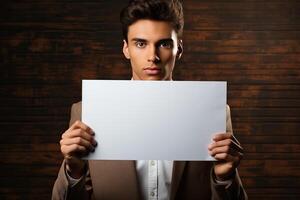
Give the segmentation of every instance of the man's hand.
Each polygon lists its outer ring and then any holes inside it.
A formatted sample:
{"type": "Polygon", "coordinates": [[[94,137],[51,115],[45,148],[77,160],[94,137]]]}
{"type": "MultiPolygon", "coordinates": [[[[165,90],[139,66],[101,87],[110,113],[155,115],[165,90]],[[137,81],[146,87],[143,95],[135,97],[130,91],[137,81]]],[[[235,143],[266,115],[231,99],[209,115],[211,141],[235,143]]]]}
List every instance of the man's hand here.
{"type": "Polygon", "coordinates": [[[75,178],[79,178],[83,175],[84,171],[85,163],[81,158],[82,156],[86,155],[90,152],[93,152],[97,144],[94,138],[94,133],[92,129],[80,121],[76,121],[68,130],[63,133],[60,142],[61,151],[65,159],[66,163],[66,168],[71,177],[75,178]]]}
{"type": "Polygon", "coordinates": [[[231,177],[235,172],[236,167],[238,166],[243,156],[243,150],[240,144],[236,138],[229,132],[225,133],[221,133],[217,134],[213,137],[214,143],[210,144],[208,148],[210,155],[214,157],[218,162],[215,163],[214,170],[215,175],[218,180],[226,180],[231,178],[231,177]]]}

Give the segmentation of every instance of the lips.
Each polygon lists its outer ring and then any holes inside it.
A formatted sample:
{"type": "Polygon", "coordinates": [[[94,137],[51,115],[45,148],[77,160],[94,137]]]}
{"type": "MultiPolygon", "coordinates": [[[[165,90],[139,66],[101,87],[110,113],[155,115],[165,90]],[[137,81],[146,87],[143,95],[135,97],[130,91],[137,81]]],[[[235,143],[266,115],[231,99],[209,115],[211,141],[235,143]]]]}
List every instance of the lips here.
{"type": "Polygon", "coordinates": [[[144,68],[145,73],[148,75],[157,75],[161,73],[161,69],[157,67],[148,67],[144,68]]]}

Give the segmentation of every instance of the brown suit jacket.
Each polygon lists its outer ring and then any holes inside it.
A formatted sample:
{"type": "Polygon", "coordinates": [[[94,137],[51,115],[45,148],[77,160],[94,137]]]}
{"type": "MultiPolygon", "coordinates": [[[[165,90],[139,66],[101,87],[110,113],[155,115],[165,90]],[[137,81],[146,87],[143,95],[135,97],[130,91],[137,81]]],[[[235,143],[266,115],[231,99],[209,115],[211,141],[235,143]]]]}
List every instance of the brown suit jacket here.
{"type": "MultiPolygon", "coordinates": [[[[138,181],[135,166],[135,161],[101,161],[89,160],[87,173],[78,183],[71,187],[65,173],[65,162],[63,162],[56,181],[53,188],[52,199],[94,199],[113,200],[126,199],[131,200],[142,199],[142,197],[138,181]]],[[[213,172],[212,170],[213,162],[205,161],[174,161],[171,188],[171,200],[180,199],[184,200],[201,199],[247,199],[247,196],[244,190],[237,171],[236,172],[231,184],[220,184],[215,181],[213,172]]],[[[77,120],[81,120],[81,102],[72,105],[70,124],[71,125],[77,120]]],[[[229,106],[227,106],[227,132],[232,132],[232,129],[229,106]]]]}

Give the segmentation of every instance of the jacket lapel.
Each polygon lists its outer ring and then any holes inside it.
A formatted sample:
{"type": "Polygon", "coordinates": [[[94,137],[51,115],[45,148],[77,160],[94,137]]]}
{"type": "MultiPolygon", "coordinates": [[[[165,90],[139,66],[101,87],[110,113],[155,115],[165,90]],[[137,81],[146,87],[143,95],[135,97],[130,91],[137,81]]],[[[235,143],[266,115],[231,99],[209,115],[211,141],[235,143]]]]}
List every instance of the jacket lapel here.
{"type": "Polygon", "coordinates": [[[170,199],[173,200],[175,199],[176,193],[178,189],[183,173],[186,163],[186,161],[174,161],[173,168],[172,177],[171,188],[171,192],[170,199]]]}
{"type": "Polygon", "coordinates": [[[109,200],[120,199],[140,199],[140,194],[137,176],[135,166],[135,161],[106,161],[100,160],[102,161],[89,161],[89,165],[90,173],[92,181],[93,188],[93,192],[95,199],[105,199],[109,200]]]}

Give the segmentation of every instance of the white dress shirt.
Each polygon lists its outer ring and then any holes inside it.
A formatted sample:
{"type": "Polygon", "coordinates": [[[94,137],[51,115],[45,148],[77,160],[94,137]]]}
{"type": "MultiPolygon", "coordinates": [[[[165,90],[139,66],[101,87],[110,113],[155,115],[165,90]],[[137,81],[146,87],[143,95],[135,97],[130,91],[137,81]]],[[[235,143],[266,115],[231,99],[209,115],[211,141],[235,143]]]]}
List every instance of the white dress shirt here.
{"type": "Polygon", "coordinates": [[[171,181],[172,177],[173,165],[173,161],[161,160],[140,160],[136,161],[136,167],[138,178],[140,185],[140,189],[145,200],[166,200],[170,199],[171,181]]]}

